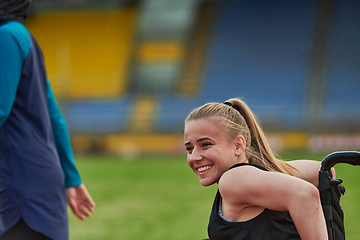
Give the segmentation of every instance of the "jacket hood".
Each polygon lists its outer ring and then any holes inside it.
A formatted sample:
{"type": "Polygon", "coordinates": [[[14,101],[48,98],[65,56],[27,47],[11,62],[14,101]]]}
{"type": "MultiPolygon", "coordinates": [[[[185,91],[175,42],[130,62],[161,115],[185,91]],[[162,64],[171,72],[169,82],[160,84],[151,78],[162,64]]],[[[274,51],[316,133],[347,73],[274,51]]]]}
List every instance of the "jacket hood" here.
{"type": "Polygon", "coordinates": [[[0,25],[7,23],[5,22],[13,21],[17,21],[22,23],[25,24],[25,19],[27,18],[29,11],[31,3],[31,0],[0,0],[0,25]]]}

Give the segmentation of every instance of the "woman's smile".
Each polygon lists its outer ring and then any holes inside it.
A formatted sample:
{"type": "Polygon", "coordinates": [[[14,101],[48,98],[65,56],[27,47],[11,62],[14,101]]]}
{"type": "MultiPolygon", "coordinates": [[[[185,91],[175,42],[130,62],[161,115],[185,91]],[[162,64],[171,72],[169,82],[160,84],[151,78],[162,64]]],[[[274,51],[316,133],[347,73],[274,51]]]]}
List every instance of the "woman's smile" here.
{"type": "Polygon", "coordinates": [[[210,169],[211,169],[213,165],[207,165],[209,166],[205,166],[197,168],[197,172],[200,174],[202,174],[206,172],[210,169]]]}

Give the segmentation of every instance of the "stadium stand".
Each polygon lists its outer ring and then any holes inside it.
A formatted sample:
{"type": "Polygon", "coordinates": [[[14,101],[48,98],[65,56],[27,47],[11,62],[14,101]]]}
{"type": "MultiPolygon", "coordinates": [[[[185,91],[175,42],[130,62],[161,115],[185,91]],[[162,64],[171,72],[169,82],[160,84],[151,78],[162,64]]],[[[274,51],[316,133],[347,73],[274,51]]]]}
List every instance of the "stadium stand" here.
{"type": "Polygon", "coordinates": [[[358,14],[360,10],[360,4],[356,1],[347,1],[346,3],[342,1],[335,1],[334,13],[329,34],[328,57],[327,79],[325,91],[326,92],[324,106],[324,118],[336,121],[342,120],[348,121],[352,119],[354,123],[358,121],[360,114],[360,52],[359,47],[360,37],[359,22],[360,22],[358,14]]]}
{"type": "Polygon", "coordinates": [[[96,10],[40,12],[29,18],[27,24],[43,48],[49,78],[54,92],[58,99],[71,134],[102,134],[124,132],[127,128],[131,109],[133,104],[127,92],[127,84],[126,79],[129,63],[129,57],[131,50],[131,42],[133,37],[134,23],[137,12],[133,6],[128,6],[117,10],[98,11],[96,10]]]}
{"type": "Polygon", "coordinates": [[[191,99],[193,98],[176,97],[164,96],[159,99],[158,113],[154,120],[155,130],[159,132],[178,132],[183,130],[184,125],[184,121],[186,117],[190,112],[193,109],[203,104],[204,104],[204,100],[200,98],[191,99]]]}
{"type": "Polygon", "coordinates": [[[128,69],[135,18],[137,13],[135,8],[131,6],[116,10],[101,11],[93,10],[71,11],[62,12],[43,11],[28,19],[27,24],[33,34],[41,45],[45,56],[49,80],[51,81],[53,90],[57,97],[69,99],[98,98],[102,98],[117,97],[127,92],[127,86],[126,77],[128,69]]]}
{"type": "Polygon", "coordinates": [[[74,134],[83,133],[115,133],[124,131],[126,128],[128,123],[128,119],[132,105],[131,96],[126,95],[120,99],[106,100],[85,100],[72,102],[68,102],[67,106],[63,106],[63,113],[68,125],[70,132],[74,134]]]}
{"type": "MultiPolygon", "coordinates": [[[[312,133],[346,130],[354,134],[354,142],[359,142],[356,133],[360,128],[360,57],[360,19],[357,15],[360,9],[360,2],[356,0],[316,0],[272,0],[220,0],[216,1],[200,1],[195,10],[191,9],[191,19],[197,19],[193,26],[187,25],[185,33],[177,38],[168,33],[180,33],[175,27],[160,28],[162,34],[151,21],[145,21],[151,28],[150,37],[144,38],[138,23],[141,18],[143,6],[136,1],[117,9],[92,9],[73,11],[70,5],[67,11],[57,12],[55,5],[53,11],[42,11],[29,18],[28,25],[43,47],[50,80],[78,149],[87,149],[101,141],[99,148],[115,153],[139,151],[149,139],[156,139],[146,151],[162,146],[178,152],[166,144],[170,141],[180,141],[185,118],[192,109],[210,101],[222,102],[231,97],[239,97],[245,100],[256,114],[265,130],[281,133],[281,137],[274,135],[283,148],[299,149],[312,142],[312,133]],[[176,71],[163,71],[169,69],[170,64],[176,65],[176,71]],[[164,86],[171,86],[162,88],[154,83],[163,80],[164,86]],[[134,69],[145,70],[133,75],[134,69]],[[90,52],[98,57],[91,59],[90,52]],[[169,82],[172,77],[175,81],[169,82]]],[[[326,136],[315,141],[323,150],[327,140],[334,138],[326,136]]],[[[189,13],[182,12],[181,19],[174,26],[181,23],[189,13]]],[[[160,5],[166,1],[148,0],[160,5]]],[[[171,14],[172,22],[177,19],[176,14],[171,14]]],[[[157,15],[155,7],[152,14],[157,15]]]]}
{"type": "Polygon", "coordinates": [[[180,125],[176,118],[185,116],[194,107],[209,101],[223,101],[231,97],[242,97],[263,121],[263,125],[271,125],[274,129],[274,124],[287,128],[300,127],[305,114],[307,78],[316,3],[312,1],[237,1],[233,0],[220,2],[209,42],[206,65],[202,80],[202,87],[196,101],[185,101],[174,98],[164,98],[161,103],[156,130],[161,131],[168,131],[181,130],[180,125]]]}

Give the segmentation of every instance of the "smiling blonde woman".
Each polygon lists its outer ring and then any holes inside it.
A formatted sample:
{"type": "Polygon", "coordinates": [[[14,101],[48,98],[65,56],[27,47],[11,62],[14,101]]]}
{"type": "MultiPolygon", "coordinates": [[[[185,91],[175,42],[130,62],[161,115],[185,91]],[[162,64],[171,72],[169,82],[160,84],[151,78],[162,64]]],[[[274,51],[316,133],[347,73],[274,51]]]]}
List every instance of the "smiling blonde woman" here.
{"type": "Polygon", "coordinates": [[[217,183],[219,188],[215,198],[208,226],[208,233],[211,240],[229,239],[234,240],[291,240],[295,239],[310,240],[328,240],[326,225],[317,188],[320,162],[308,160],[298,160],[286,162],[276,158],[272,152],[261,129],[249,107],[240,99],[234,98],[228,100],[224,103],[208,103],[192,111],[185,121],[184,137],[188,164],[197,176],[204,187],[217,183]]]}

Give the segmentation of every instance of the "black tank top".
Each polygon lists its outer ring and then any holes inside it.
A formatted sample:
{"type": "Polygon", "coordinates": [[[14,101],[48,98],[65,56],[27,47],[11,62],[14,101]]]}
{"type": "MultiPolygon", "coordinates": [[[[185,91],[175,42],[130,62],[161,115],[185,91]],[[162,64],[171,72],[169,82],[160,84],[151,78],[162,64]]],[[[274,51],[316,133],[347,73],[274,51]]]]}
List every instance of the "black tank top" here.
{"type": "MultiPolygon", "coordinates": [[[[277,211],[266,209],[259,215],[249,221],[239,222],[228,222],[218,215],[219,210],[219,206],[221,199],[221,195],[218,190],[213,205],[208,227],[208,233],[211,240],[301,240],[301,239],[291,218],[289,212],[277,211]]],[[[259,166],[243,163],[234,165],[229,169],[246,165],[253,166],[266,171],[267,170],[259,166]]]]}

